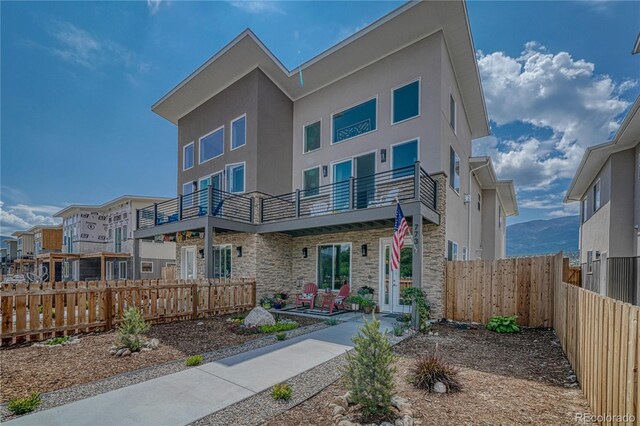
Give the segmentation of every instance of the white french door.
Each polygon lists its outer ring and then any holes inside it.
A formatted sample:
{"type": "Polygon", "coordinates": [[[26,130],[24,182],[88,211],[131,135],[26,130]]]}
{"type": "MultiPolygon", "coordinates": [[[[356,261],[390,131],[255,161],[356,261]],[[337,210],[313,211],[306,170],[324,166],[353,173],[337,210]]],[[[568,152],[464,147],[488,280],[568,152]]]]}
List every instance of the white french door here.
{"type": "Polygon", "coordinates": [[[390,269],[392,238],[382,238],[380,241],[380,264],[379,302],[380,308],[382,312],[409,313],[412,307],[400,304],[401,298],[401,293],[404,288],[412,286],[412,267],[413,249],[411,239],[406,239],[401,254],[400,269],[391,273],[390,269]]]}
{"type": "Polygon", "coordinates": [[[181,279],[186,280],[191,280],[196,279],[197,272],[196,255],[196,247],[194,246],[181,247],[181,279]]]}

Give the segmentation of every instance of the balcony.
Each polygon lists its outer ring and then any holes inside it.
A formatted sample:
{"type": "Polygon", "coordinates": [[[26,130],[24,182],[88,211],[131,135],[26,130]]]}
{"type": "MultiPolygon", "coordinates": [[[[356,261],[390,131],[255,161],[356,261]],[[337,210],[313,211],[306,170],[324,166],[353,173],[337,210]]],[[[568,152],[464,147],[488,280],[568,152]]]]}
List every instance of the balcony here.
{"type": "Polygon", "coordinates": [[[413,215],[417,211],[430,222],[439,223],[439,215],[436,211],[437,199],[437,183],[417,163],[413,165],[362,177],[353,177],[344,181],[275,196],[254,196],[227,193],[211,187],[137,210],[137,237],[147,237],[152,234],[150,227],[159,233],[168,233],[200,227],[207,221],[217,228],[248,232],[298,232],[306,228],[335,226],[348,223],[389,221],[395,217],[395,204],[399,202],[412,208],[413,215]],[[258,207],[254,215],[254,206],[258,207]]]}

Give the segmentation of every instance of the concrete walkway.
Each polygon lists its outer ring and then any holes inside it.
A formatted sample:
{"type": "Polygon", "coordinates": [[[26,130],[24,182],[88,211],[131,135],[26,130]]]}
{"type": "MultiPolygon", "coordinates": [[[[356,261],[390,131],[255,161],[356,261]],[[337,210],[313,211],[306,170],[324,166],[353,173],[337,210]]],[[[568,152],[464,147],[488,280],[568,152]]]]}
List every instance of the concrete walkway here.
{"type": "MultiPolygon", "coordinates": [[[[185,425],[258,393],[342,354],[353,346],[351,341],[362,321],[362,316],[345,314],[340,319],[346,322],[269,346],[247,352],[172,374],[29,415],[7,422],[6,425],[154,425],[185,425]]],[[[391,319],[379,316],[382,328],[392,330],[391,319]]]]}

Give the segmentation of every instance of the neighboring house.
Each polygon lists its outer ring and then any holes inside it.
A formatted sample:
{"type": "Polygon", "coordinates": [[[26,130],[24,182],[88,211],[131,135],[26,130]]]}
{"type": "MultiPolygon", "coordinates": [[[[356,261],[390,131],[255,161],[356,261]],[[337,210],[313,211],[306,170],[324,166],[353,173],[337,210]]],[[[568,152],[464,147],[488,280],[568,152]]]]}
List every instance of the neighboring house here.
{"type": "Polygon", "coordinates": [[[61,280],[118,279],[144,279],[161,278],[162,267],[175,265],[175,243],[160,240],[145,242],[139,246],[139,259],[135,266],[133,261],[134,247],[132,236],[136,229],[135,212],[150,203],[167,201],[167,198],[125,195],[100,205],[70,205],[53,216],[63,219],[62,227],[63,239],[61,256],[49,256],[45,261],[60,263],[61,280]]]}
{"type": "Polygon", "coordinates": [[[48,226],[42,225],[31,227],[28,232],[32,233],[34,237],[34,256],[36,256],[47,253],[56,253],[62,251],[62,225],[52,225],[48,226]]]}
{"type": "Polygon", "coordinates": [[[640,136],[640,96],[632,106],[614,137],[611,141],[587,149],[565,196],[565,202],[580,202],[581,219],[580,236],[580,250],[583,286],[589,289],[614,298],[638,304],[639,298],[638,258],[640,249],[640,136]]]}
{"type": "Polygon", "coordinates": [[[4,243],[6,251],[6,255],[4,265],[5,263],[5,273],[8,273],[12,271],[13,264],[17,257],[17,239],[4,239],[4,243]]]}
{"type": "Polygon", "coordinates": [[[16,249],[16,257],[15,264],[17,273],[24,273],[33,271],[35,245],[33,232],[27,231],[17,231],[12,234],[12,236],[16,237],[17,242],[16,249]]]}
{"type": "Polygon", "coordinates": [[[364,285],[374,287],[382,311],[400,311],[400,287],[413,286],[425,288],[436,318],[442,315],[445,259],[495,258],[504,256],[504,217],[518,212],[512,182],[497,181],[490,161],[482,158],[471,161],[471,139],[489,135],[485,105],[464,2],[409,2],[294,70],[287,70],[249,29],[245,31],[151,107],[153,111],[178,126],[178,198],[139,210],[136,241],[156,238],[177,241],[177,274],[183,279],[210,277],[255,277],[259,295],[282,291],[300,291],[304,282],[316,282],[321,289],[337,291],[346,282],[353,292],[364,285]],[[401,205],[413,232],[403,251],[399,277],[390,277],[388,266],[397,200],[401,205]]]}

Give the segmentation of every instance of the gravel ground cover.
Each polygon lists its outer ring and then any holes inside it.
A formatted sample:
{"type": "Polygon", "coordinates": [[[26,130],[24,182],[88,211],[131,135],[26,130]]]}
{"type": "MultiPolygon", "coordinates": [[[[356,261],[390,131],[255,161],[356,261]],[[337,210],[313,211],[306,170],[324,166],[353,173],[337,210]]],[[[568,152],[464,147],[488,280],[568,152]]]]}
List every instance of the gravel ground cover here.
{"type": "MultiPolygon", "coordinates": [[[[427,425],[457,424],[474,425],[505,424],[542,424],[546,425],[575,424],[575,413],[589,413],[590,409],[577,384],[575,378],[552,330],[525,330],[521,333],[509,335],[493,333],[481,327],[474,329],[465,329],[455,324],[440,324],[434,326],[432,335],[418,334],[396,346],[393,351],[398,355],[396,382],[397,393],[411,402],[416,424],[427,425]],[[451,394],[431,394],[414,388],[406,380],[415,359],[421,355],[434,353],[437,345],[439,355],[459,368],[463,388],[462,392],[451,394]]],[[[331,413],[327,406],[334,398],[346,392],[341,380],[338,380],[309,399],[266,422],[267,426],[308,425],[331,425],[331,413]]]]}
{"type": "MultiPolygon", "coordinates": [[[[151,378],[177,371],[182,368],[182,360],[189,355],[203,354],[206,362],[276,342],[274,335],[238,335],[227,330],[226,316],[154,325],[146,336],[160,340],[159,349],[122,358],[109,355],[109,349],[115,338],[115,332],[88,334],[80,336],[80,341],[73,345],[50,347],[21,346],[0,349],[0,365],[2,372],[0,380],[2,402],[37,391],[43,393],[64,389],[72,389],[59,395],[63,403],[93,395],[151,378]],[[83,389],[76,386],[88,383],[93,385],[83,389]],[[137,374],[124,374],[133,371],[137,374]],[[108,381],[111,376],[116,380],[108,381]]],[[[317,319],[281,315],[299,322],[301,327],[290,331],[286,334],[291,337],[325,327],[324,323],[317,319]]],[[[60,404],[42,404],[45,409],[60,404]]],[[[45,403],[51,395],[44,395],[45,403]]]]}

